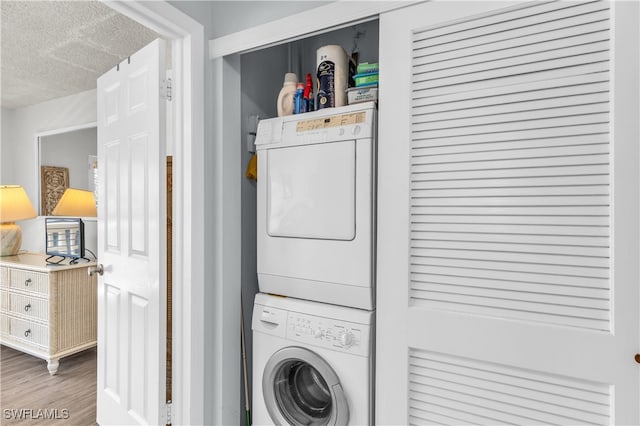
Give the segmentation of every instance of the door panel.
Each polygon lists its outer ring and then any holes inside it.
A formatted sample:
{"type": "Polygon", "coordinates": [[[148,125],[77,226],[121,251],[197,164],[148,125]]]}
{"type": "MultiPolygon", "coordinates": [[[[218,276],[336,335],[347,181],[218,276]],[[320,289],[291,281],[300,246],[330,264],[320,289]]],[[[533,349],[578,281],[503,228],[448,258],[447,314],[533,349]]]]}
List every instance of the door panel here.
{"type": "Polygon", "coordinates": [[[165,400],[165,335],[166,331],[165,248],[165,192],[164,160],[165,156],[164,125],[165,108],[160,98],[160,74],[165,72],[163,40],[156,40],[98,79],[98,143],[100,198],[98,230],[98,258],[104,266],[104,276],[99,278],[98,367],[97,420],[99,424],[163,424],[166,419],[165,400]]]}
{"type": "Polygon", "coordinates": [[[377,420],[384,424],[458,423],[567,424],[639,423],[640,368],[632,360],[639,347],[638,238],[637,149],[638,125],[618,111],[638,111],[637,80],[619,58],[632,58],[637,76],[638,37],[614,36],[633,28],[639,5],[598,2],[464,3],[431,2],[381,16],[381,60],[386,66],[380,82],[385,101],[380,104],[378,254],[377,420]],[[408,363],[397,369],[398,359],[408,363]]]}

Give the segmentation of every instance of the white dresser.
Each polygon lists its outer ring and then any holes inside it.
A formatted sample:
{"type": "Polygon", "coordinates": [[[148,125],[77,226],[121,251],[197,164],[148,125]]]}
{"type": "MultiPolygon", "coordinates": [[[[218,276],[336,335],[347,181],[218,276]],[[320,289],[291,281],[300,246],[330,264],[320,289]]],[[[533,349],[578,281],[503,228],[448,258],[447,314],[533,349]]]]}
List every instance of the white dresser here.
{"type": "Polygon", "coordinates": [[[46,360],[50,374],[56,374],[61,358],[97,345],[97,278],[89,276],[87,270],[89,266],[95,266],[95,262],[77,264],[51,265],[46,263],[46,255],[37,253],[22,253],[15,256],[0,257],[0,343],[18,350],[46,360]]]}

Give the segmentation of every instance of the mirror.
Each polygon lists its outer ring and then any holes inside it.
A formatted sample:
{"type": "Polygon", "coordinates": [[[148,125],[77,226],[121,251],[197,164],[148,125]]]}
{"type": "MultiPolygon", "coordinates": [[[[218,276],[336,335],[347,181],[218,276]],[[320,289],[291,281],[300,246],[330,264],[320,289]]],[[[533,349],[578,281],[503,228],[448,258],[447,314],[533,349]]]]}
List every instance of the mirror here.
{"type": "Polygon", "coordinates": [[[39,168],[38,172],[39,176],[40,196],[38,202],[40,216],[49,216],[67,187],[87,190],[95,192],[95,181],[97,174],[97,128],[93,122],[87,125],[65,130],[50,132],[38,135],[39,168]]]}

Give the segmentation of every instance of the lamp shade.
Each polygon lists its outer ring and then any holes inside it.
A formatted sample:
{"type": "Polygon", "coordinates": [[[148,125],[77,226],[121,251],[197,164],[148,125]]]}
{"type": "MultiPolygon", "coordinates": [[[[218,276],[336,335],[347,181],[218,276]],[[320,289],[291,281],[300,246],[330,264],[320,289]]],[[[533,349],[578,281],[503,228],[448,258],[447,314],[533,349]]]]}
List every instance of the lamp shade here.
{"type": "Polygon", "coordinates": [[[95,217],[97,216],[97,212],[95,198],[93,192],[85,190],[71,188],[65,189],[65,191],[52,212],[52,215],[57,216],[95,217]]]}
{"type": "Polygon", "coordinates": [[[15,185],[0,185],[0,223],[8,223],[26,219],[30,219],[36,217],[37,215],[25,191],[21,186],[15,185]]]}

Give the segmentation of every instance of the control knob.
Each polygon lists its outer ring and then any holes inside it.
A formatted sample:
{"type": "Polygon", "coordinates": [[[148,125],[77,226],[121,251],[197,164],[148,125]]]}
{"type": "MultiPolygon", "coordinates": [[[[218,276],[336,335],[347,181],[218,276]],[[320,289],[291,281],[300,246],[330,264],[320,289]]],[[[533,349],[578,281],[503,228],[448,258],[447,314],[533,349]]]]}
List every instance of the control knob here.
{"type": "Polygon", "coordinates": [[[338,339],[342,346],[346,348],[350,347],[354,342],[354,337],[352,332],[348,331],[344,330],[346,331],[341,331],[338,336],[338,339]]]}

